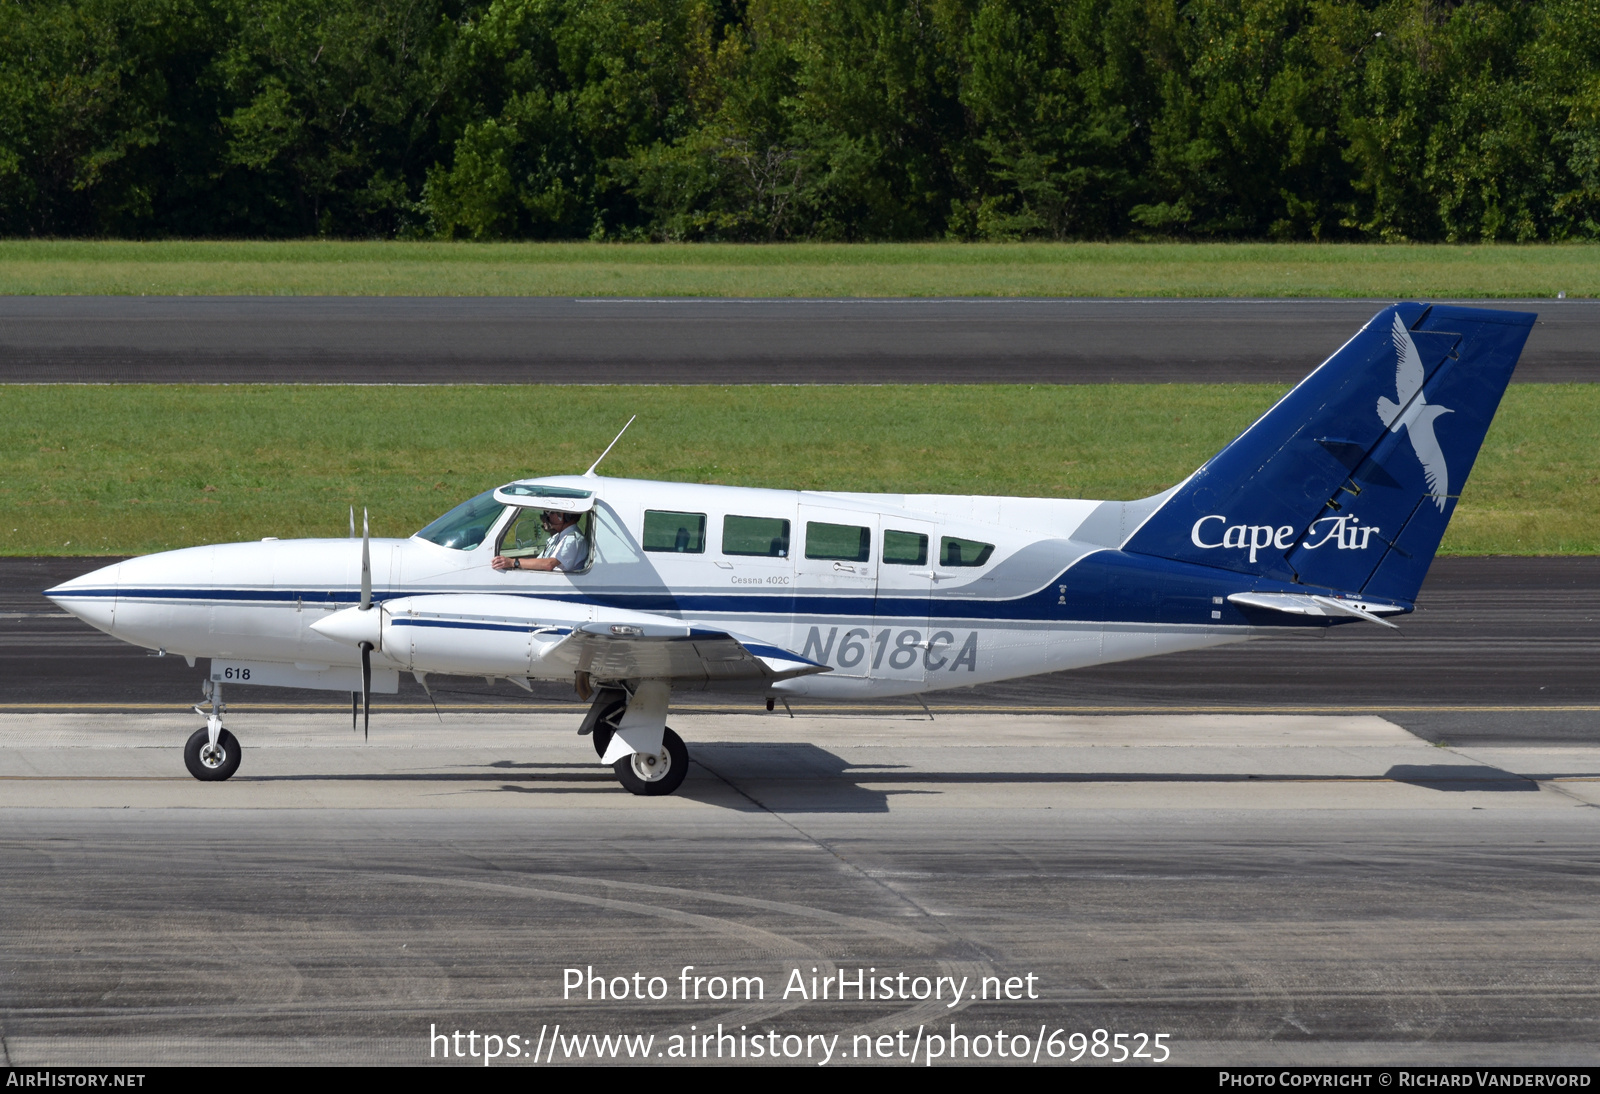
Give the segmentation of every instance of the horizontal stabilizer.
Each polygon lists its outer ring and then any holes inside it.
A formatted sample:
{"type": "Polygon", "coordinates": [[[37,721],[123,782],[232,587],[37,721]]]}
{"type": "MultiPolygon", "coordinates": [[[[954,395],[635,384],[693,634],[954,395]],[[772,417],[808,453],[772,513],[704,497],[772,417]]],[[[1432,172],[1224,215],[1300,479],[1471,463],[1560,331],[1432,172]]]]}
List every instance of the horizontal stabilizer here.
{"type": "Polygon", "coordinates": [[[1402,605],[1356,601],[1312,594],[1258,593],[1233,593],[1227,597],[1229,603],[1298,615],[1322,617],[1351,616],[1396,629],[1396,625],[1380,617],[1382,613],[1404,613],[1407,609],[1402,605]]]}

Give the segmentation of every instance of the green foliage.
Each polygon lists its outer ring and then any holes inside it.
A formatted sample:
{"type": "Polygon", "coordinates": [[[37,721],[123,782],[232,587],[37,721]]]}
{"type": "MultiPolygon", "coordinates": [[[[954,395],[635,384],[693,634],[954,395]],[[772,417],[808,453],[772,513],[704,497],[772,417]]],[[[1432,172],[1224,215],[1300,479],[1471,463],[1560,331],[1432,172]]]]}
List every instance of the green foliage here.
{"type": "Polygon", "coordinates": [[[1129,0],[1098,4],[1061,5],[1044,0],[986,0],[976,11],[966,38],[967,73],[962,86],[962,104],[973,114],[975,158],[964,163],[966,188],[977,195],[955,205],[949,228],[957,236],[996,238],[1044,237],[1062,239],[1119,235],[1128,227],[1129,201],[1139,199],[1139,163],[1127,153],[1141,139],[1140,124],[1159,108],[1146,62],[1153,42],[1145,24],[1145,4],[1129,0]]]}
{"type": "Polygon", "coordinates": [[[1418,241],[1559,241],[1600,236],[1600,5],[1593,0],[258,0],[8,0],[0,9],[0,231],[15,236],[331,237],[702,241],[1159,238],[1418,241]]]}

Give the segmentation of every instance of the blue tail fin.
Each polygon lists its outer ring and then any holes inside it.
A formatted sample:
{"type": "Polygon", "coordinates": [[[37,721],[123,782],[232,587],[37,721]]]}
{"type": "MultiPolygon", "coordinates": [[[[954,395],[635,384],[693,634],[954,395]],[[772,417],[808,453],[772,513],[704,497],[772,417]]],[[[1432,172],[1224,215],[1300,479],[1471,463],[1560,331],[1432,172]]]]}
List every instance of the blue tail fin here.
{"type": "Polygon", "coordinates": [[[1383,310],[1335,354],[1191,477],[1123,545],[1128,551],[1217,567],[1280,581],[1327,587],[1374,598],[1412,602],[1426,574],[1536,316],[1526,313],[1404,303],[1383,310]]]}

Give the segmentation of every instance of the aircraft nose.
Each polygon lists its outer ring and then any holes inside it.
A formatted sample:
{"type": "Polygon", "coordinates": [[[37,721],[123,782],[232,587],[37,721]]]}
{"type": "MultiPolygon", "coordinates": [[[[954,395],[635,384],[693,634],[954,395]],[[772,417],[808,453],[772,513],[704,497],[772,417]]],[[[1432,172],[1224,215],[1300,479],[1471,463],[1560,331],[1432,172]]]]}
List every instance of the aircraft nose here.
{"type": "Polygon", "coordinates": [[[116,563],[71,579],[44,591],[43,595],[65,611],[102,630],[111,631],[114,609],[123,563],[116,563]]]}

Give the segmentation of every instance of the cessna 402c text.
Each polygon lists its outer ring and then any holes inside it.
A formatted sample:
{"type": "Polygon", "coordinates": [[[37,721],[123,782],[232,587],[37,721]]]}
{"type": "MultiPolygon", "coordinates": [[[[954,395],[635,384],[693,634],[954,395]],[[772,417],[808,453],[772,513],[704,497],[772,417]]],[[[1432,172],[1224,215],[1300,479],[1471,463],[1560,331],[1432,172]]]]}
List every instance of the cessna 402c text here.
{"type": "Polygon", "coordinates": [[[1248,429],[1183,482],[1157,496],[1129,502],[966,496],[801,492],[612,479],[589,474],[519,480],[469,499],[408,539],[267,541],[188,548],[124,561],[62,584],[46,594],[64,609],[126,642],[210,661],[208,723],[187,741],[187,767],[200,780],[226,779],[239,768],[240,744],[221,724],[225,684],[395,693],[400,673],[466,675],[571,682],[592,703],[579,729],[634,794],[671,794],[686,775],[687,749],[666,723],[672,693],[692,689],[747,690],[754,699],[907,695],[1247,640],[1283,629],[1375,622],[1410,611],[1535,318],[1525,313],[1405,303],[1386,308],[1248,429]],[[575,515],[582,542],[568,569],[535,569],[551,511],[575,515]]]}

